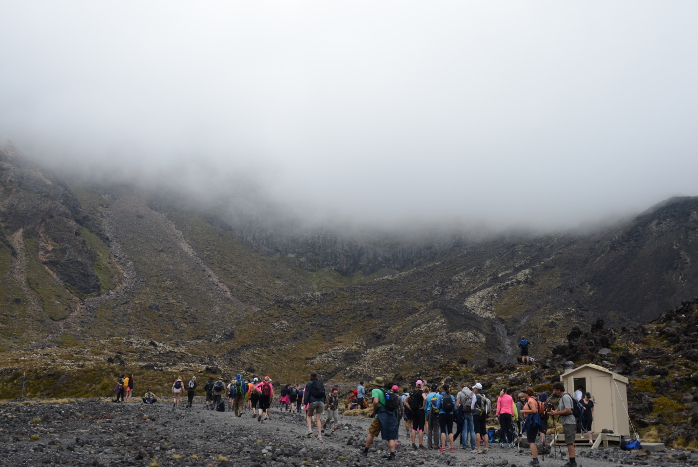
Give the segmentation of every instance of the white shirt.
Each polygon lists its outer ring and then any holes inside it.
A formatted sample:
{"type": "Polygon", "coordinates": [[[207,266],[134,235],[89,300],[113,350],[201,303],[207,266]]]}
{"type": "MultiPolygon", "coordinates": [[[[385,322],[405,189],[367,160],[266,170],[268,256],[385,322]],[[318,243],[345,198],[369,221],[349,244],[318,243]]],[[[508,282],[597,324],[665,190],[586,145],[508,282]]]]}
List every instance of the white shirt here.
{"type": "Polygon", "coordinates": [[[583,397],[583,393],[579,389],[577,390],[576,390],[574,394],[577,401],[581,401],[583,397]]]}

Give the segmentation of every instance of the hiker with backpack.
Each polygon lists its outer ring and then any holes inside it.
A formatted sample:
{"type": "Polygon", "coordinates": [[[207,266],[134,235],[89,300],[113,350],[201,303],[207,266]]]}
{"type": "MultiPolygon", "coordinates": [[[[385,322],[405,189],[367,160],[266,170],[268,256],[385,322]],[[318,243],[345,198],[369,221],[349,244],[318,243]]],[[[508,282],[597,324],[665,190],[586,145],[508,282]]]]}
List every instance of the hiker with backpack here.
{"type": "Polygon", "coordinates": [[[151,390],[152,389],[148,388],[142,399],[144,404],[153,404],[157,402],[157,399],[155,395],[151,390]]]}
{"type": "Polygon", "coordinates": [[[558,416],[562,425],[569,456],[569,461],[562,467],[576,467],[575,448],[574,443],[575,441],[577,418],[574,413],[579,411],[577,401],[569,393],[565,392],[564,384],[560,382],[553,383],[553,389],[555,396],[560,398],[558,406],[558,410],[551,410],[546,413],[552,416],[558,416]]]}
{"type": "Polygon", "coordinates": [[[299,413],[301,412],[301,408],[303,404],[304,394],[304,389],[299,385],[296,386],[297,391],[296,412],[299,413]]]}
{"type": "Polygon", "coordinates": [[[438,404],[439,394],[437,384],[432,384],[430,391],[427,395],[426,398],[425,414],[428,425],[427,433],[428,449],[438,449],[439,441],[439,422],[438,418],[440,411],[438,404]]]}
{"type": "Polygon", "coordinates": [[[127,379],[128,381],[124,383],[126,394],[125,402],[128,402],[131,398],[133,394],[134,386],[134,381],[133,374],[130,374],[127,379]]]}
{"type": "Polygon", "coordinates": [[[469,388],[464,383],[462,390],[458,393],[456,398],[458,406],[458,410],[462,412],[462,419],[463,419],[461,431],[456,434],[456,439],[460,433],[461,447],[466,450],[469,444],[472,452],[476,452],[476,441],[475,428],[473,418],[472,400],[474,395],[470,388],[469,388]]]}
{"type": "Polygon", "coordinates": [[[403,393],[401,399],[403,410],[403,418],[405,422],[406,437],[410,440],[411,435],[412,419],[412,414],[411,410],[408,405],[404,403],[406,399],[409,395],[409,387],[403,387],[403,393]]]}
{"type": "Polygon", "coordinates": [[[252,418],[257,417],[257,410],[261,393],[256,387],[260,384],[258,378],[254,376],[250,389],[251,389],[249,395],[250,401],[250,405],[252,412],[252,418]]]}
{"type": "Polygon", "coordinates": [[[288,391],[289,399],[288,410],[289,412],[294,411],[294,410],[296,406],[298,395],[298,389],[297,389],[295,384],[293,384],[289,386],[288,391]]]}
{"type": "Polygon", "coordinates": [[[526,387],[527,400],[520,413],[525,417],[525,422],[523,428],[526,432],[527,440],[529,444],[532,459],[529,465],[534,466],[540,465],[538,459],[538,449],[536,444],[536,440],[540,427],[540,418],[536,424],[535,416],[539,416],[540,411],[539,407],[539,403],[534,396],[534,392],[532,388],[526,387]]]}
{"type": "Polygon", "coordinates": [[[548,403],[548,395],[546,392],[542,392],[539,397],[539,412],[541,420],[543,426],[540,432],[541,445],[544,447],[546,446],[546,438],[549,416],[546,412],[546,406],[548,403]]]}
{"type": "Polygon", "coordinates": [[[209,410],[214,410],[213,401],[214,399],[213,394],[213,388],[215,383],[213,377],[209,377],[209,379],[205,385],[204,388],[206,396],[205,397],[205,408],[209,410]]]}
{"type": "Polygon", "coordinates": [[[441,442],[439,452],[444,452],[447,448],[446,442],[448,437],[448,447],[453,454],[455,451],[454,442],[453,425],[456,407],[456,400],[450,393],[450,387],[447,383],[442,385],[443,392],[439,396],[437,403],[439,411],[438,416],[438,422],[441,434],[441,442]]]}
{"type": "Polygon", "coordinates": [[[412,425],[411,440],[413,449],[426,449],[423,445],[423,438],[425,419],[425,413],[424,409],[426,401],[426,397],[422,389],[422,381],[417,379],[415,386],[415,390],[405,398],[403,404],[412,412],[412,425]],[[419,447],[416,445],[415,438],[419,440],[419,447]]]}
{"type": "Polygon", "coordinates": [[[192,376],[192,377],[187,384],[187,392],[188,400],[186,408],[191,408],[193,404],[193,397],[194,399],[196,385],[197,385],[195,376],[192,376]]]}
{"type": "Polygon", "coordinates": [[[180,401],[180,396],[184,390],[184,384],[181,378],[179,376],[172,386],[173,400],[173,409],[178,408],[180,401]]]}
{"type": "Polygon", "coordinates": [[[213,390],[213,408],[218,411],[224,411],[225,405],[223,402],[223,410],[221,410],[222,397],[225,390],[225,385],[221,377],[214,383],[213,390]]]}
{"type": "Polygon", "coordinates": [[[471,405],[476,438],[476,452],[486,454],[488,451],[489,438],[487,432],[486,422],[491,409],[491,403],[483,390],[482,384],[478,382],[474,385],[472,390],[474,394],[471,405]]]}
{"type": "Polygon", "coordinates": [[[241,374],[237,374],[236,378],[232,384],[231,392],[233,396],[233,408],[235,417],[241,417],[244,409],[245,395],[246,395],[248,386],[242,380],[241,374]]]}
{"type": "Polygon", "coordinates": [[[324,402],[326,397],[324,385],[318,378],[317,372],[311,370],[310,379],[306,385],[304,393],[304,399],[303,403],[307,406],[306,417],[306,421],[308,430],[306,436],[310,437],[312,434],[312,423],[314,414],[318,433],[317,439],[322,441],[322,424],[321,420],[325,405],[324,402]]]}
{"type": "Polygon", "coordinates": [[[398,409],[400,402],[399,396],[394,396],[389,384],[386,384],[382,377],[377,377],[373,383],[377,387],[371,391],[372,403],[372,407],[371,418],[373,418],[362,454],[367,455],[374,438],[381,434],[382,439],[388,442],[390,453],[387,457],[388,460],[395,460],[395,453],[398,435],[398,430],[399,424],[395,414],[398,409]]]}
{"type": "Polygon", "coordinates": [[[273,400],[273,386],[269,376],[265,376],[262,382],[255,386],[255,390],[258,394],[258,405],[259,413],[257,418],[260,423],[264,420],[264,421],[268,420],[270,407],[273,400]]]}
{"type": "Polygon", "coordinates": [[[287,384],[281,390],[279,402],[280,409],[282,412],[285,408],[288,409],[290,402],[290,396],[289,394],[290,386],[291,385],[287,384]]]}
{"type": "Polygon", "coordinates": [[[508,444],[508,448],[514,448],[510,438],[513,425],[514,413],[515,411],[513,398],[506,392],[506,388],[502,388],[499,396],[497,400],[496,416],[499,421],[501,429],[500,443],[500,447],[504,447],[504,444],[508,444]]]}

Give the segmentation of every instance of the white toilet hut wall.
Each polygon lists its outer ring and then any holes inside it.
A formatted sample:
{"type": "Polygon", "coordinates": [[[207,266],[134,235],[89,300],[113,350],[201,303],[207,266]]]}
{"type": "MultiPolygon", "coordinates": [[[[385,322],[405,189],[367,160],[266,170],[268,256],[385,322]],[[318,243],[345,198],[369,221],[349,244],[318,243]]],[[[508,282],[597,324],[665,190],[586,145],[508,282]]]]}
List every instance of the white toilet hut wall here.
{"type": "Polygon", "coordinates": [[[615,434],[630,435],[629,419],[627,409],[628,405],[627,392],[628,379],[621,375],[610,371],[600,366],[592,364],[585,364],[561,374],[561,380],[567,392],[574,396],[574,391],[581,386],[584,392],[589,392],[595,402],[594,417],[591,431],[598,434],[603,429],[611,429],[615,434]]]}

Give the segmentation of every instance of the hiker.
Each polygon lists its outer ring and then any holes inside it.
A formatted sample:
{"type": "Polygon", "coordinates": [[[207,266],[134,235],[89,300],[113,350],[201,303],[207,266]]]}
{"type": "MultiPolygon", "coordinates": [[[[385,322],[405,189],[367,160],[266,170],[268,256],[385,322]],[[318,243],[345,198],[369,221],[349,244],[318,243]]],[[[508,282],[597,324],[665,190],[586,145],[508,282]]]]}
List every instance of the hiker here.
{"type": "Polygon", "coordinates": [[[447,448],[446,442],[448,437],[448,446],[453,454],[455,451],[454,443],[453,424],[456,404],[456,400],[450,393],[450,386],[447,384],[443,384],[442,387],[443,391],[439,396],[437,404],[439,409],[438,418],[438,422],[441,433],[441,444],[438,452],[444,452],[447,448]]]}
{"type": "Polygon", "coordinates": [[[218,381],[216,381],[213,387],[213,402],[212,404],[213,410],[219,410],[221,402],[222,397],[225,390],[225,385],[223,381],[222,377],[219,377],[218,381]]]}
{"type": "Polygon", "coordinates": [[[297,401],[298,395],[298,391],[295,384],[291,384],[293,385],[290,385],[288,391],[289,399],[288,410],[289,412],[294,411],[297,401]]]}
{"type": "Polygon", "coordinates": [[[245,410],[254,412],[252,409],[252,403],[251,398],[253,393],[254,387],[254,385],[250,379],[249,378],[246,382],[247,386],[246,397],[246,405],[245,410]]]}
{"type": "Polygon", "coordinates": [[[244,409],[245,395],[246,395],[248,386],[242,380],[241,374],[237,374],[234,382],[232,383],[233,387],[232,391],[233,397],[233,408],[235,417],[241,417],[244,409]]]}
{"type": "Polygon", "coordinates": [[[279,401],[280,409],[283,412],[284,408],[288,408],[290,403],[289,389],[290,385],[288,384],[282,388],[279,401]]]}
{"type": "Polygon", "coordinates": [[[584,438],[586,432],[589,434],[589,438],[592,439],[592,433],[591,428],[593,420],[594,402],[590,393],[586,392],[582,400],[579,405],[581,412],[581,419],[582,438],[584,438]]]}
{"type": "Polygon", "coordinates": [[[184,385],[181,377],[178,377],[176,381],[172,384],[173,402],[173,409],[178,408],[179,406],[181,393],[184,391],[184,385]]]}
{"type": "Polygon", "coordinates": [[[404,404],[412,413],[412,425],[411,440],[413,449],[426,449],[423,445],[423,436],[425,420],[425,414],[424,410],[425,402],[425,396],[422,390],[422,380],[417,380],[415,384],[415,390],[404,400],[404,404]],[[414,438],[417,438],[419,442],[419,448],[417,445],[414,438]]]}
{"type": "Polygon", "coordinates": [[[195,390],[197,385],[196,381],[196,377],[193,375],[187,384],[187,395],[188,399],[187,403],[186,408],[192,408],[193,404],[193,399],[195,394],[195,390]]]}
{"type": "Polygon", "coordinates": [[[326,397],[325,407],[327,415],[326,419],[323,426],[323,430],[327,430],[327,427],[332,421],[334,424],[332,431],[333,432],[337,430],[339,421],[338,416],[339,414],[338,409],[339,405],[338,388],[336,385],[331,388],[331,393],[326,397]]]}
{"type": "Polygon", "coordinates": [[[356,402],[359,409],[360,409],[364,408],[365,388],[363,385],[363,381],[360,381],[359,384],[356,389],[356,402]]]}
{"type": "Polygon", "coordinates": [[[204,388],[206,396],[205,397],[205,408],[211,410],[215,408],[213,405],[213,399],[214,401],[213,392],[214,385],[215,383],[213,377],[209,377],[209,379],[205,385],[204,388]]]}
{"type": "Polygon", "coordinates": [[[521,337],[521,342],[517,345],[520,347],[521,359],[521,363],[530,363],[529,351],[528,348],[532,343],[528,341],[523,337],[521,337]]]}
{"type": "Polygon", "coordinates": [[[297,393],[296,412],[300,414],[303,402],[304,396],[304,391],[299,384],[296,388],[297,389],[297,393]]]}
{"type": "Polygon", "coordinates": [[[501,429],[500,443],[500,447],[504,447],[504,443],[508,443],[510,449],[514,447],[509,438],[510,437],[513,425],[514,413],[514,402],[512,397],[506,392],[506,388],[501,388],[500,394],[497,400],[497,405],[496,414],[495,414],[499,421],[501,429]]]}
{"type": "Polygon", "coordinates": [[[463,418],[461,435],[461,447],[466,450],[469,443],[472,452],[476,452],[476,443],[475,428],[473,420],[473,411],[472,407],[473,393],[464,383],[462,390],[457,395],[457,402],[460,410],[462,410],[462,418],[463,418]]]}
{"type": "Polygon", "coordinates": [[[144,404],[153,404],[158,401],[155,395],[151,390],[152,389],[148,388],[142,399],[144,404]]]}
{"type": "Polygon", "coordinates": [[[398,424],[398,435],[399,433],[399,428],[404,412],[404,406],[402,403],[402,398],[399,392],[399,385],[393,385],[391,389],[391,396],[398,400],[398,406],[395,410],[395,414],[398,424]]]}
{"type": "MultiPolygon", "coordinates": [[[[541,445],[544,446],[546,445],[546,437],[549,417],[547,413],[543,413],[539,416],[541,416],[541,421],[543,426],[540,432],[541,445]]],[[[539,399],[539,403],[543,404],[543,409],[538,411],[540,412],[545,409],[545,406],[548,402],[548,394],[545,392],[541,392],[539,399]]]]}
{"type": "Polygon", "coordinates": [[[259,379],[255,376],[252,383],[250,395],[252,414],[252,418],[258,417],[257,410],[259,402],[259,398],[261,394],[257,387],[259,383],[259,379]]]}
{"type": "Polygon", "coordinates": [[[116,384],[114,390],[115,396],[115,400],[112,401],[115,402],[119,402],[120,398],[123,403],[123,376],[118,378],[117,379],[116,384]]]}
{"type": "Polygon", "coordinates": [[[410,440],[412,428],[412,413],[409,407],[404,403],[406,398],[409,396],[409,387],[403,387],[403,394],[401,398],[403,409],[403,418],[405,422],[406,437],[410,440]]]}
{"type": "Polygon", "coordinates": [[[125,402],[128,400],[128,388],[129,380],[130,380],[128,376],[122,376],[122,382],[123,380],[122,387],[123,385],[122,401],[125,402]]]}
{"type": "Polygon", "coordinates": [[[574,403],[570,394],[564,391],[564,384],[560,382],[553,383],[553,389],[555,396],[560,398],[558,410],[549,411],[548,414],[552,416],[559,416],[560,422],[562,424],[565,437],[565,442],[568,449],[569,461],[562,467],[576,467],[575,448],[574,444],[576,431],[576,419],[573,413],[574,403]]]}
{"type": "Polygon", "coordinates": [[[271,403],[273,400],[273,386],[269,376],[265,376],[263,381],[256,386],[255,390],[259,392],[258,410],[259,408],[258,420],[260,423],[264,420],[268,420],[269,414],[269,410],[271,403]]]}
{"type": "Polygon", "coordinates": [[[438,449],[439,441],[439,422],[438,418],[440,411],[438,405],[439,394],[437,385],[433,383],[426,397],[425,416],[429,427],[427,433],[428,449],[438,449]]]}
{"type": "Polygon", "coordinates": [[[126,396],[125,402],[126,400],[126,402],[130,400],[132,396],[134,387],[134,381],[133,374],[130,374],[128,378],[128,382],[125,382],[126,396]]]}
{"type": "MultiPolygon", "coordinates": [[[[372,384],[377,387],[371,391],[372,403],[372,407],[371,418],[373,418],[362,454],[367,455],[374,438],[381,434],[382,439],[388,442],[390,453],[387,457],[388,460],[395,460],[396,441],[398,436],[398,422],[395,416],[395,409],[391,410],[386,406],[388,397],[390,397],[389,390],[382,377],[377,377],[372,384]]],[[[392,399],[398,404],[400,399],[392,399]]]]}
{"type": "Polygon", "coordinates": [[[321,419],[324,409],[324,403],[326,395],[323,383],[319,381],[317,372],[311,371],[310,376],[310,380],[306,385],[304,393],[304,399],[303,403],[307,406],[306,416],[307,428],[308,428],[307,435],[308,437],[312,435],[312,426],[313,416],[314,414],[318,433],[318,439],[322,441],[322,426],[321,419]]]}
{"type": "Polygon", "coordinates": [[[487,432],[487,428],[486,424],[488,415],[487,410],[487,399],[486,395],[482,393],[482,384],[478,382],[473,386],[473,390],[474,395],[472,399],[471,406],[473,413],[473,420],[476,437],[476,452],[486,454],[488,451],[488,446],[489,438],[487,432]],[[480,448],[482,442],[482,451],[480,448]]]}
{"type": "MultiPolygon", "coordinates": [[[[531,426],[526,428],[527,441],[529,442],[532,459],[529,465],[534,466],[539,465],[538,456],[538,451],[536,443],[536,439],[538,434],[538,427],[532,424],[531,426]]],[[[527,400],[520,413],[526,418],[539,412],[538,406],[539,402],[535,399],[533,389],[529,387],[526,387],[527,400]]]]}
{"type": "Polygon", "coordinates": [[[582,400],[583,396],[583,388],[580,386],[575,390],[574,395],[575,398],[578,402],[582,400]]]}
{"type": "Polygon", "coordinates": [[[523,426],[523,419],[525,418],[521,413],[525,404],[527,400],[525,391],[518,394],[518,399],[516,402],[517,410],[520,415],[519,419],[517,423],[517,429],[518,429],[517,433],[519,437],[522,436],[523,432],[522,428],[523,426]]]}

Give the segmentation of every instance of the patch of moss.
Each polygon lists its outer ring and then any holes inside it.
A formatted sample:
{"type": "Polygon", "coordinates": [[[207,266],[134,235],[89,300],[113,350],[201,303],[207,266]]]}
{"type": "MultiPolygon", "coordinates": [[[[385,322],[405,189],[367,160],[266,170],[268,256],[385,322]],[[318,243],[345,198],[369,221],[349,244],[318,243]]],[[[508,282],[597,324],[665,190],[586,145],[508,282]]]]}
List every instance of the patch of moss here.
{"type": "Polygon", "coordinates": [[[120,280],[121,274],[112,258],[110,249],[101,239],[101,238],[83,227],[80,231],[87,244],[95,253],[94,271],[98,275],[100,282],[100,287],[102,291],[106,291],[114,289],[120,280]]]}
{"type": "Polygon", "coordinates": [[[37,294],[39,298],[41,307],[52,320],[57,321],[64,319],[68,316],[71,310],[70,304],[74,298],[65,288],[48,270],[39,259],[35,238],[29,238],[25,240],[25,252],[27,272],[27,281],[29,285],[37,294]]]}

